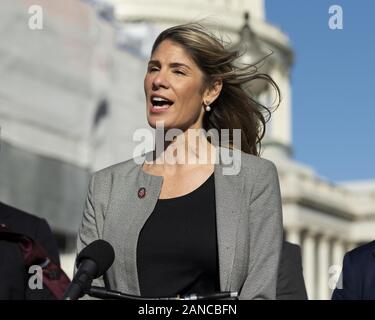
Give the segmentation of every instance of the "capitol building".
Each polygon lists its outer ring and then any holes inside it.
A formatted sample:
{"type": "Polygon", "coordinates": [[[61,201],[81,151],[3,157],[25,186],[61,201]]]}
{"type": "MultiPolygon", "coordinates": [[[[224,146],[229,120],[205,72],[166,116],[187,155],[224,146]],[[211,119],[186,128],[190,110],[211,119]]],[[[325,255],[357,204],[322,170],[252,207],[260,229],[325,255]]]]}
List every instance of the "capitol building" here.
{"type": "MultiPolygon", "coordinates": [[[[286,240],[299,245],[302,251],[303,271],[309,299],[329,299],[340,273],[344,253],[359,245],[374,240],[375,220],[375,181],[357,181],[335,184],[320,176],[313,168],[293,159],[292,123],[293,109],[305,107],[293,104],[290,76],[293,67],[294,53],[286,34],[266,21],[264,0],[158,0],[85,0],[41,0],[37,2],[43,10],[43,29],[31,28],[29,22],[33,15],[30,0],[2,0],[0,6],[0,73],[0,117],[1,137],[0,166],[0,201],[4,202],[47,219],[55,234],[61,249],[63,268],[71,277],[75,252],[75,238],[80,222],[90,174],[94,171],[133,157],[133,151],[140,142],[133,139],[134,130],[148,127],[145,114],[143,80],[152,43],[161,30],[174,25],[194,21],[199,21],[234,47],[247,45],[247,51],[243,57],[248,62],[254,62],[261,56],[271,52],[259,70],[270,75],[280,87],[282,100],[267,126],[267,132],[264,140],[262,157],[272,160],[278,169],[283,202],[284,226],[286,240]]],[[[264,105],[271,105],[275,97],[274,89],[260,83],[254,87],[255,94],[264,105]]]]}

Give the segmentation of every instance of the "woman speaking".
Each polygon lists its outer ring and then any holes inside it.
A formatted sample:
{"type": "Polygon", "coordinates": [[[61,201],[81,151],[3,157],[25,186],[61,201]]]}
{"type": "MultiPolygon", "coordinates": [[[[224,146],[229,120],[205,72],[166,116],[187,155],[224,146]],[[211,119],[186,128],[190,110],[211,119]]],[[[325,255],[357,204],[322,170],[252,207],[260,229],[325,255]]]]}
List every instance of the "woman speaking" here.
{"type": "Polygon", "coordinates": [[[115,262],[102,278],[94,280],[93,284],[129,294],[154,297],[183,295],[192,293],[203,294],[224,291],[237,291],[240,299],[275,299],[277,274],[282,241],[282,214],[280,190],[276,167],[271,161],[259,157],[260,144],[265,132],[265,111],[269,115],[270,111],[252,98],[244,87],[252,80],[268,81],[279,92],[278,87],[269,76],[254,72],[253,66],[240,68],[234,64],[240,53],[228,50],[221,41],[198,24],[186,24],[167,29],[158,36],[153,45],[144,81],[147,121],[152,128],[157,128],[158,122],[163,125],[163,147],[159,153],[155,150],[148,153],[144,161],[134,158],[102,170],[92,175],[82,222],[78,235],[77,246],[78,252],[96,239],[104,239],[112,245],[115,251],[115,262]],[[240,140],[236,143],[234,134],[229,134],[228,146],[204,134],[192,135],[192,131],[205,132],[214,130],[220,134],[224,130],[240,130],[240,140]],[[234,167],[240,168],[234,173],[226,173],[221,156],[225,150],[237,151],[240,157],[233,157],[234,167]],[[170,140],[165,138],[171,129],[180,133],[170,140]]]}

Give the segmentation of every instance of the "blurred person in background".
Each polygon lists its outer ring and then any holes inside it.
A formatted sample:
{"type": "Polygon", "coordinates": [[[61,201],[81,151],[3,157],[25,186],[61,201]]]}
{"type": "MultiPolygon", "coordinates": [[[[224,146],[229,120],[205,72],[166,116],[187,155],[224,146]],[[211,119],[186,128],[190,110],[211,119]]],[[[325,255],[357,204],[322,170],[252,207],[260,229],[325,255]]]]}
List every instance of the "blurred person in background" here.
{"type": "Polygon", "coordinates": [[[279,266],[277,286],[277,300],[308,300],[303,274],[302,261],[301,251],[300,246],[286,241],[284,241],[283,244],[281,258],[279,266]]]}
{"type": "Polygon", "coordinates": [[[343,266],[341,275],[336,287],[332,295],[332,300],[375,300],[375,241],[362,245],[346,253],[343,260],[343,266]]]}
{"type": "MultiPolygon", "coordinates": [[[[44,268],[52,264],[54,270],[58,269],[60,263],[58,247],[56,241],[46,220],[42,219],[0,202],[0,299],[4,300],[53,299],[57,297],[44,285],[42,289],[31,289],[29,286],[29,267],[27,263],[31,256],[35,256],[35,261],[47,262],[44,268]],[[36,242],[40,247],[36,249],[36,242]],[[48,258],[52,263],[48,263],[48,258]]],[[[59,277],[59,274],[54,275],[59,277]]]]}

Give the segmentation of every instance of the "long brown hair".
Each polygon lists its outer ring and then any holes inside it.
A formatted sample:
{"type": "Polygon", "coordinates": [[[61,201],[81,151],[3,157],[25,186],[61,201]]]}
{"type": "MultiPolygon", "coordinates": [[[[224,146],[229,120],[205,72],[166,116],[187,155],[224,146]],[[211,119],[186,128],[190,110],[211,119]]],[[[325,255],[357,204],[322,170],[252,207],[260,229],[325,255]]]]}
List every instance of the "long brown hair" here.
{"type": "Polygon", "coordinates": [[[160,33],[153,45],[151,55],[161,42],[168,39],[180,45],[189,53],[204,75],[204,89],[213,85],[217,80],[221,80],[223,84],[219,97],[211,105],[211,111],[205,113],[203,120],[203,128],[207,131],[211,129],[229,129],[229,147],[233,148],[233,129],[241,129],[241,151],[259,156],[261,149],[261,141],[265,135],[266,123],[271,118],[271,110],[257,101],[252,96],[248,88],[250,82],[256,80],[265,81],[275,88],[277,101],[274,110],[280,105],[280,89],[269,75],[262,73],[258,73],[256,65],[245,65],[240,67],[235,61],[243,54],[239,51],[232,51],[226,47],[222,40],[218,38],[199,23],[188,23],[169,28],[160,33]]]}

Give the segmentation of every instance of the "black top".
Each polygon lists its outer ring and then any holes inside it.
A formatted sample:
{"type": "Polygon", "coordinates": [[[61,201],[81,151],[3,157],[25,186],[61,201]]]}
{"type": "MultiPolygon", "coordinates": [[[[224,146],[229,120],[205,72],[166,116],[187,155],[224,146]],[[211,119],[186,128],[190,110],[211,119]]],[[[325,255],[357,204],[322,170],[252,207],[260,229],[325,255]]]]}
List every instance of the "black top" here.
{"type": "Polygon", "coordinates": [[[179,197],[168,199],[159,199],[152,213],[141,230],[137,246],[137,267],[141,296],[174,296],[178,294],[182,295],[192,293],[208,294],[220,290],[217,243],[214,174],[212,174],[203,184],[190,193],[179,197]]]}

